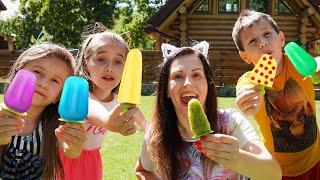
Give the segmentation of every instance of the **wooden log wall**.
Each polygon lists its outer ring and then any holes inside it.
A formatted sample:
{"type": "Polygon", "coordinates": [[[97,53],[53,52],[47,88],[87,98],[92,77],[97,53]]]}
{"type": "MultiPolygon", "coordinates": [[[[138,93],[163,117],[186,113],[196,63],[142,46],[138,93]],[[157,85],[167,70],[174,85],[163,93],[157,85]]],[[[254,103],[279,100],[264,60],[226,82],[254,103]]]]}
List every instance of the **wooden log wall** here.
{"type": "MultiPolygon", "coordinates": [[[[187,15],[187,32],[189,41],[194,40],[198,41],[205,40],[209,42],[211,50],[216,50],[237,51],[236,47],[232,39],[232,30],[238,16],[236,15],[187,15]]],[[[298,40],[299,38],[299,18],[295,16],[272,16],[279,26],[279,27],[285,34],[287,41],[298,40]]],[[[181,30],[179,29],[180,24],[180,20],[175,20],[169,29],[168,33],[172,34],[173,36],[180,37],[181,30]]]]}
{"type": "MultiPolygon", "coordinates": [[[[254,67],[245,63],[240,59],[237,51],[210,51],[208,56],[215,78],[215,82],[217,86],[235,85],[239,77],[245,72],[250,70],[254,67]]],[[[162,61],[162,53],[159,51],[143,51],[143,83],[149,83],[154,82],[159,69],[158,70],[159,65],[162,61]]]]}
{"type": "Polygon", "coordinates": [[[15,58],[16,59],[18,57],[18,53],[13,51],[4,50],[0,50],[0,77],[6,76],[9,71],[12,64],[15,58]]]}

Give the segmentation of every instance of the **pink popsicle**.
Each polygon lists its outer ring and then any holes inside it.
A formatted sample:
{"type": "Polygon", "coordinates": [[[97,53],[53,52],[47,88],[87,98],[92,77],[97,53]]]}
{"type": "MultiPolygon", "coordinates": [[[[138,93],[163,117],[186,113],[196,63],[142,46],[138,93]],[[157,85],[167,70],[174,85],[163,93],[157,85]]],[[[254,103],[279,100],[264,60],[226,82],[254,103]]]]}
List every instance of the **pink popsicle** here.
{"type": "Polygon", "coordinates": [[[11,113],[18,114],[24,113],[30,108],[32,101],[33,94],[35,89],[36,80],[36,76],[31,72],[23,69],[17,72],[9,86],[4,95],[4,101],[5,107],[1,107],[7,110],[11,112],[11,113]]]}

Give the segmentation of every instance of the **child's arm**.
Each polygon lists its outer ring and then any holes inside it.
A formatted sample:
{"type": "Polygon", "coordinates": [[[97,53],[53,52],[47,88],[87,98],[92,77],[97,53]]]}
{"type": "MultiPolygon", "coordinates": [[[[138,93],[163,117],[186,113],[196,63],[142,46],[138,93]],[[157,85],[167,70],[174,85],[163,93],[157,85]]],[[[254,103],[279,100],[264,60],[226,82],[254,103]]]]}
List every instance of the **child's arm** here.
{"type": "Polygon", "coordinates": [[[82,151],[83,145],[86,139],[86,133],[83,124],[77,123],[66,123],[64,124],[59,126],[55,131],[56,136],[58,141],[59,147],[64,153],[68,158],[76,158],[80,155],[82,151]]]}
{"type": "Polygon", "coordinates": [[[263,97],[260,86],[252,84],[248,79],[249,73],[247,72],[239,78],[236,88],[236,104],[241,112],[245,115],[248,116],[254,115],[260,108],[262,101],[263,97]]]}
{"type": "Polygon", "coordinates": [[[97,126],[101,127],[113,132],[117,132],[120,133],[125,136],[133,134],[136,132],[135,119],[133,115],[137,112],[137,108],[135,107],[131,108],[128,112],[122,112],[121,104],[117,105],[114,109],[112,109],[110,113],[103,105],[95,101],[89,101],[89,111],[87,119],[92,123],[96,125],[97,126]]]}
{"type": "Polygon", "coordinates": [[[25,121],[23,119],[19,118],[9,118],[12,117],[16,116],[8,112],[5,112],[1,110],[0,111],[0,145],[10,144],[12,136],[19,135],[17,134],[22,133],[25,125],[25,121]],[[5,114],[8,113],[9,113],[9,114],[5,114]],[[6,116],[11,116],[9,117],[6,116]]]}

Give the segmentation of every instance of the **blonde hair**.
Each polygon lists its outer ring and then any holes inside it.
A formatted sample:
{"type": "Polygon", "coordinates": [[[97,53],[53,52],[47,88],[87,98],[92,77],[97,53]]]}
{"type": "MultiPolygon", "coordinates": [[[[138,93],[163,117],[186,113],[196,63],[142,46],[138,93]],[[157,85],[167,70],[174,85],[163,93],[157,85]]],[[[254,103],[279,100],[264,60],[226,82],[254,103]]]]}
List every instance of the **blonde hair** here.
{"type": "MultiPolygon", "coordinates": [[[[43,140],[41,144],[41,153],[43,157],[43,168],[42,179],[56,179],[59,175],[63,180],[64,174],[58,151],[58,144],[57,139],[54,132],[57,127],[58,129],[59,123],[58,119],[59,117],[58,110],[58,106],[59,102],[52,104],[48,105],[41,114],[39,119],[43,120],[42,121],[43,135],[43,140]]],[[[21,69],[29,62],[40,59],[48,57],[57,57],[67,65],[65,66],[70,68],[70,74],[73,74],[75,68],[74,59],[71,53],[65,48],[56,44],[50,43],[45,43],[37,45],[30,48],[25,51],[20,55],[12,66],[7,78],[11,81],[15,74],[21,69]]],[[[2,164],[3,158],[6,151],[8,145],[2,145],[0,148],[0,156],[2,159],[0,162],[0,167],[2,164]]]]}
{"type": "MultiPolygon", "coordinates": [[[[90,79],[90,75],[87,69],[87,65],[88,61],[99,47],[100,47],[107,44],[112,43],[116,46],[116,45],[121,47],[125,49],[125,52],[124,57],[125,57],[129,50],[129,48],[127,44],[123,38],[119,35],[111,32],[101,32],[93,34],[92,34],[87,37],[82,46],[82,47],[79,60],[78,59],[76,70],[76,74],[85,77],[88,81],[90,85],[90,91],[94,85],[94,84],[90,79]],[[104,42],[104,43],[99,46],[95,43],[98,39],[104,42]]],[[[118,88],[119,85],[114,89],[111,91],[115,92],[118,88]]]]}

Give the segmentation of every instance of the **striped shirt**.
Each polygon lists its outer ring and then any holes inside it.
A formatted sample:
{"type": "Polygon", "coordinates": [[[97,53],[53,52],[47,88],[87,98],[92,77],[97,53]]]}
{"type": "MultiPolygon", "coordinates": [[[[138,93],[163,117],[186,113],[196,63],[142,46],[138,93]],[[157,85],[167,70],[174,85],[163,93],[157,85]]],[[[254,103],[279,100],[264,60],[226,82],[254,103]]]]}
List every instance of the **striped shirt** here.
{"type": "Polygon", "coordinates": [[[5,154],[2,167],[0,170],[0,179],[29,179],[27,180],[40,179],[43,168],[43,162],[42,158],[40,154],[40,150],[42,139],[42,126],[40,122],[39,125],[31,134],[23,136],[13,136],[10,144],[5,154]]]}

